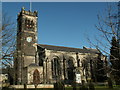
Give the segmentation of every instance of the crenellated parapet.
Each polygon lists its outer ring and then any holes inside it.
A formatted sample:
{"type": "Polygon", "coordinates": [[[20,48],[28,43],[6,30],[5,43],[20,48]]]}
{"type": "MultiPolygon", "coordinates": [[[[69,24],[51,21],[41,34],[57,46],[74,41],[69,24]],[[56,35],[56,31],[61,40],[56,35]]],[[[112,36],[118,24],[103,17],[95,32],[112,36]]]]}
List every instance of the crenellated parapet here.
{"type": "Polygon", "coordinates": [[[23,6],[20,13],[18,13],[18,17],[25,14],[26,15],[37,17],[38,16],[38,12],[36,11],[32,12],[29,10],[30,11],[25,11],[25,8],[23,6]]]}

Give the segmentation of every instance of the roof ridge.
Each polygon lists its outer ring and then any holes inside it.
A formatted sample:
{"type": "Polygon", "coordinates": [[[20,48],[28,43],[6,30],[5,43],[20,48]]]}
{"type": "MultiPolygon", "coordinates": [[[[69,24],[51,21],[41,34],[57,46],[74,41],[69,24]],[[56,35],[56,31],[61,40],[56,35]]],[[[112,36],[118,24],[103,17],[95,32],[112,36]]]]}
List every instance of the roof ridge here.
{"type": "Polygon", "coordinates": [[[37,44],[40,45],[48,46],[59,47],[66,48],[77,49],[83,49],[81,48],[76,48],[72,47],[60,46],[53,45],[41,44],[37,44]]]}
{"type": "Polygon", "coordinates": [[[40,45],[42,47],[43,47],[50,50],[63,51],[71,52],[75,52],[88,53],[98,53],[100,52],[96,49],[86,49],[82,48],[84,49],[78,48],[69,47],[59,46],[52,45],[42,44],[37,44],[40,45]]]}

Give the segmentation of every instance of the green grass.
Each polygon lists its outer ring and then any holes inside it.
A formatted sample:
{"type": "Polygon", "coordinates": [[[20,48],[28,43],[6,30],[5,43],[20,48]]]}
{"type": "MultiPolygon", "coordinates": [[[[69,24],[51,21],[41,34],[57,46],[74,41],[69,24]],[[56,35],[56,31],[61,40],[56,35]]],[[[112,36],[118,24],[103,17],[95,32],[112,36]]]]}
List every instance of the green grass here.
{"type": "MultiPolygon", "coordinates": [[[[100,87],[102,88],[95,88],[95,90],[120,90],[120,88],[114,88],[112,89],[108,88],[104,88],[100,87]]],[[[49,88],[45,89],[46,88],[42,89],[43,88],[39,89],[28,89],[31,90],[55,90],[53,89],[49,89],[51,88],[47,89],[49,88]]],[[[69,87],[65,88],[65,90],[73,90],[73,88],[72,87],[69,87]]],[[[79,90],[79,88],[78,86],[76,90],[79,90]]]]}

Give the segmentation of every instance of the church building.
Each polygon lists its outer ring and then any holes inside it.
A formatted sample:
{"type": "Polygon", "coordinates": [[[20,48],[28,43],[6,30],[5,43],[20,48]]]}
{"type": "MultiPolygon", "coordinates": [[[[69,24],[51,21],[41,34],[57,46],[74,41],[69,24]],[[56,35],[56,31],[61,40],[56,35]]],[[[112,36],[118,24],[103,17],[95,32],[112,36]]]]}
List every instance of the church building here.
{"type": "Polygon", "coordinates": [[[84,47],[82,49],[78,48],[65,47],[61,46],[46,45],[42,44],[38,44],[37,31],[38,33],[38,13],[37,11],[31,12],[33,11],[26,11],[23,7],[18,15],[17,22],[18,24],[17,37],[16,56],[15,54],[14,66],[15,76],[14,78],[15,84],[35,84],[33,83],[40,84],[50,84],[54,83],[58,81],[62,81],[67,84],[72,84],[73,82],[80,83],[81,83],[83,79],[86,82],[91,79],[94,81],[97,80],[97,74],[99,74],[99,73],[95,71],[98,69],[97,63],[99,60],[103,63],[101,65],[103,69],[105,58],[99,50],[95,49],[88,48],[84,47]]]}

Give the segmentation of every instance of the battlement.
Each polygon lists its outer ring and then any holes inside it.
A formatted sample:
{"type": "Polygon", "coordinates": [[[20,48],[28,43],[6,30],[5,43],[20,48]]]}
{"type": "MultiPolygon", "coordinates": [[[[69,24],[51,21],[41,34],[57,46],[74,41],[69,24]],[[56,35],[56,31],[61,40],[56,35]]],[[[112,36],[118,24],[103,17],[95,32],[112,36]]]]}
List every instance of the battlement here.
{"type": "Polygon", "coordinates": [[[37,17],[38,16],[38,12],[36,11],[32,12],[29,10],[30,11],[25,11],[25,8],[23,6],[20,13],[18,13],[18,17],[25,14],[26,15],[37,17]]]}

